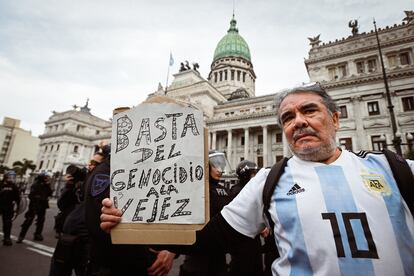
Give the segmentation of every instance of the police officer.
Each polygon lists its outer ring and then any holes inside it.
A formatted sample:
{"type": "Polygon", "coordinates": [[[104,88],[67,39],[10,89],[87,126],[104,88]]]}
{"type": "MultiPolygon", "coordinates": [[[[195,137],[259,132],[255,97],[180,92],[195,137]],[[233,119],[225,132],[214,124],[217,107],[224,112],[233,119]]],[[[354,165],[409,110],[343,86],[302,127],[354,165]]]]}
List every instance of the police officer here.
{"type": "MultiPolygon", "coordinates": [[[[62,232],[60,236],[51,261],[49,276],[68,276],[72,275],[72,269],[77,276],[87,275],[88,271],[89,255],[90,248],[88,231],[86,227],[85,216],[84,186],[83,182],[88,176],[85,169],[81,169],[75,165],[71,165],[67,168],[65,178],[67,181],[66,185],[57,203],[62,212],[65,216],[62,227],[62,232]]],[[[89,175],[103,159],[102,153],[95,153],[89,163],[87,169],[89,175]]]]}
{"type": "MultiPolygon", "coordinates": [[[[251,275],[258,276],[263,274],[262,258],[261,241],[259,235],[255,238],[244,242],[238,245],[234,250],[231,255],[230,271],[230,275],[235,276],[244,275],[248,276],[251,275]]],[[[232,197],[236,196],[250,180],[251,178],[255,176],[258,170],[258,166],[255,162],[248,160],[243,160],[237,165],[236,172],[239,182],[231,188],[231,193],[232,197]]]]}
{"type": "Polygon", "coordinates": [[[34,241],[42,241],[43,239],[42,232],[44,224],[45,218],[46,209],[49,208],[48,199],[52,194],[52,190],[50,186],[50,176],[45,173],[41,173],[36,177],[35,181],[32,185],[30,190],[29,197],[30,201],[28,210],[25,214],[25,220],[22,225],[20,234],[17,242],[20,243],[22,242],[25,236],[35,217],[37,215],[36,224],[36,229],[34,235],[34,241]]]}
{"type": "Polygon", "coordinates": [[[18,206],[20,202],[20,195],[19,190],[15,184],[16,178],[16,173],[13,171],[9,171],[5,173],[3,180],[0,184],[0,215],[2,215],[3,225],[3,235],[4,233],[3,245],[7,246],[11,246],[12,242],[10,238],[12,224],[12,220],[14,212],[13,207],[13,203],[18,206]]]}
{"type": "MultiPolygon", "coordinates": [[[[224,153],[214,150],[209,150],[209,184],[210,206],[210,217],[212,217],[221,211],[222,208],[229,203],[233,199],[230,195],[229,190],[219,183],[219,181],[227,165],[226,159],[224,153]]],[[[180,268],[180,276],[220,276],[227,275],[226,255],[222,253],[218,253],[213,255],[187,255],[183,263],[180,268]]]]}
{"type": "Polygon", "coordinates": [[[83,183],[86,177],[86,168],[82,169],[72,164],[67,167],[65,177],[66,182],[64,187],[57,201],[57,205],[59,209],[59,211],[55,218],[55,228],[57,238],[61,235],[66,218],[69,214],[75,207],[78,204],[83,200],[83,193],[84,187],[83,183]]]}
{"type": "Polygon", "coordinates": [[[171,268],[175,254],[165,251],[156,252],[144,245],[112,245],[110,235],[100,229],[100,218],[102,205],[101,203],[103,199],[109,197],[110,171],[110,146],[105,146],[100,149],[106,158],[93,170],[86,180],[85,207],[85,220],[91,243],[91,253],[90,257],[91,267],[91,274],[100,276],[111,275],[150,275],[166,275],[171,268]]]}

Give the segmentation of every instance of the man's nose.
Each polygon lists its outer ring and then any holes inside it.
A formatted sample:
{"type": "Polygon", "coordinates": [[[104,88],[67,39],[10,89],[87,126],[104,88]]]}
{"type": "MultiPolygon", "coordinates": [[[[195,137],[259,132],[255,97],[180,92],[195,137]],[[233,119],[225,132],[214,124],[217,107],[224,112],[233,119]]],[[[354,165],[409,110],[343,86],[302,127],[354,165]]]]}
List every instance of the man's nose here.
{"type": "Polygon", "coordinates": [[[294,122],[294,126],[297,128],[302,128],[308,126],[308,122],[306,117],[302,114],[298,112],[295,116],[294,122]]]}

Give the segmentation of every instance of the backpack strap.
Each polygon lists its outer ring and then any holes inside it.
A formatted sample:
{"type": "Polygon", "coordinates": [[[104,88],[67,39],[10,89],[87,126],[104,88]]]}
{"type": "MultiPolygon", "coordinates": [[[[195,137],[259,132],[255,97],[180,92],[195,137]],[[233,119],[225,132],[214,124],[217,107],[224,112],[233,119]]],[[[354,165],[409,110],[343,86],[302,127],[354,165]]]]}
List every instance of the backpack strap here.
{"type": "Polygon", "coordinates": [[[271,200],[271,198],[273,194],[277,184],[280,178],[283,173],[289,159],[290,158],[284,157],[283,159],[279,161],[274,165],[272,167],[266,179],[265,185],[263,189],[263,193],[262,196],[264,207],[263,206],[264,215],[265,213],[267,219],[270,226],[270,231],[273,231],[274,226],[274,222],[271,218],[269,211],[271,200]]]}
{"type": "Polygon", "coordinates": [[[395,180],[402,196],[408,206],[410,210],[412,215],[414,216],[414,176],[412,171],[406,160],[402,157],[395,153],[385,148],[382,152],[384,153],[390,166],[395,180]]]}

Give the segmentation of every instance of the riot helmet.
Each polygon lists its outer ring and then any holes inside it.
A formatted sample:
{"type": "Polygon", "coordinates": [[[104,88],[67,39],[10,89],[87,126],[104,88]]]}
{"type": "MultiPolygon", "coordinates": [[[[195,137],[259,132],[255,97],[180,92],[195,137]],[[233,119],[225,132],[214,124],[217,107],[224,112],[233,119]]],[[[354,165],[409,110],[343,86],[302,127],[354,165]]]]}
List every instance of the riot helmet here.
{"type": "Polygon", "coordinates": [[[242,160],[237,166],[236,171],[237,176],[238,174],[239,180],[241,185],[245,185],[257,172],[258,171],[258,167],[256,163],[252,161],[246,160],[242,160]]]}
{"type": "Polygon", "coordinates": [[[4,175],[4,178],[6,182],[13,183],[17,182],[16,181],[16,175],[15,171],[11,170],[7,171],[4,175]]]}

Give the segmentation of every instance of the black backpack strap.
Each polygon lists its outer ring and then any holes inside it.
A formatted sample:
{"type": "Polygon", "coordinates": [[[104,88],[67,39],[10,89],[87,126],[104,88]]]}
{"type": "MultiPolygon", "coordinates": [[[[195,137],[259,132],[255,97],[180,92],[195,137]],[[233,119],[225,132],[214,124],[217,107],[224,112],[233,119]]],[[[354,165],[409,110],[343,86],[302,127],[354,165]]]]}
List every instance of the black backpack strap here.
{"type": "Polygon", "coordinates": [[[414,216],[414,176],[412,171],[406,160],[402,157],[395,153],[389,150],[385,149],[384,148],[383,152],[386,157],[388,162],[390,166],[395,180],[402,196],[408,206],[410,210],[412,215],[414,216]]]}
{"type": "Polygon", "coordinates": [[[284,157],[283,159],[278,162],[274,165],[272,167],[266,179],[265,185],[263,189],[263,193],[262,195],[264,207],[263,206],[264,215],[265,213],[267,219],[270,226],[270,231],[273,231],[274,226],[274,222],[271,218],[269,211],[270,206],[271,198],[278,182],[280,178],[283,173],[289,159],[289,158],[284,157]]]}

